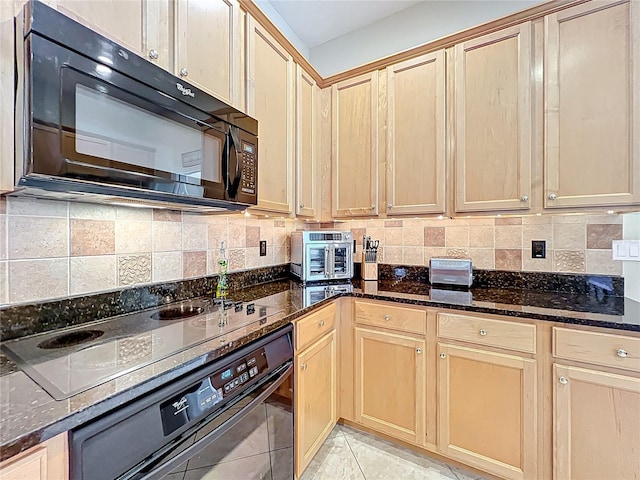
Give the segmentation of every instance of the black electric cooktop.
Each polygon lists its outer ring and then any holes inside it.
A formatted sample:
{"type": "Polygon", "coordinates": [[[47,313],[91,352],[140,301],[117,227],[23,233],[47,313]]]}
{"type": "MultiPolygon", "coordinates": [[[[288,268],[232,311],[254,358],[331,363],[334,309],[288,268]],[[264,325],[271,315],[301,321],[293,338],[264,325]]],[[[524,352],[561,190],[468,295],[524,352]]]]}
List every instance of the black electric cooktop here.
{"type": "Polygon", "coordinates": [[[54,331],[5,342],[2,347],[7,356],[16,362],[21,369],[57,400],[62,400],[135,370],[171,356],[196,345],[225,335],[255,322],[265,322],[267,318],[280,312],[280,308],[252,303],[212,300],[208,298],[198,298],[108,319],[72,328],[54,331]]]}

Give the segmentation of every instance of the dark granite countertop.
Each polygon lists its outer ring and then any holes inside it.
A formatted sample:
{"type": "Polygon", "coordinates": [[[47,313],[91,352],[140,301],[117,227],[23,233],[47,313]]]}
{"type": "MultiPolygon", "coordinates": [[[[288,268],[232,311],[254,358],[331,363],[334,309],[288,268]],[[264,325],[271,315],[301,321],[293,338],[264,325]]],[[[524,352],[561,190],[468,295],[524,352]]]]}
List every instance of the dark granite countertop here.
{"type": "MultiPolygon", "coordinates": [[[[283,310],[261,325],[253,324],[231,332],[222,339],[215,338],[62,401],[56,401],[10,361],[0,353],[0,461],[56,435],[85,423],[131,400],[155,389],[289,323],[294,319],[330,301],[325,300],[310,307],[304,305],[304,290],[300,284],[287,280],[277,280],[233,292],[233,299],[247,301],[260,300],[260,304],[269,304],[283,310]]],[[[476,288],[470,292],[432,289],[424,281],[396,278],[375,282],[355,281],[353,296],[433,307],[480,312],[575,324],[589,325],[622,330],[640,331],[640,304],[620,297],[608,296],[595,291],[590,294],[557,293],[501,288],[476,288]]]]}

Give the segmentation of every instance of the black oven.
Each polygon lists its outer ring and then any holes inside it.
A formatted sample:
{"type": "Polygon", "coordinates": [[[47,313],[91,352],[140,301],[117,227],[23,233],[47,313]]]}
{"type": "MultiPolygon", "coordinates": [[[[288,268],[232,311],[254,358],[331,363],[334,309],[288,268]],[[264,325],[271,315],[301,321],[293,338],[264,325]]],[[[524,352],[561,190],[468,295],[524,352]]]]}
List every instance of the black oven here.
{"type": "Polygon", "coordinates": [[[210,366],[177,381],[71,432],[70,438],[71,480],[139,480],[143,479],[194,480],[205,478],[256,480],[262,479],[293,480],[293,362],[292,329],[290,325],[215,362],[210,366]]]}
{"type": "Polygon", "coordinates": [[[111,199],[116,197],[217,208],[242,209],[257,202],[257,122],[243,113],[41,3],[31,0],[16,21],[16,64],[18,75],[16,102],[16,178],[18,190],[37,190],[43,192],[85,195],[78,200],[92,200],[92,196],[111,199]]]}

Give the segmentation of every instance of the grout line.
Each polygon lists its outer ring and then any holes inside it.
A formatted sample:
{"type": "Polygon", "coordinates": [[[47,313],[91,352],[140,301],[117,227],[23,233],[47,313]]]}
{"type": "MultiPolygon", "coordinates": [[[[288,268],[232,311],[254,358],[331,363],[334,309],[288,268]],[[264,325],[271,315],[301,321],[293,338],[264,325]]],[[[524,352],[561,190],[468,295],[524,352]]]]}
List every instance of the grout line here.
{"type": "Polygon", "coordinates": [[[348,436],[343,433],[344,437],[348,447],[357,465],[361,472],[364,479],[366,480],[366,476],[351,446],[349,442],[348,436]]]}

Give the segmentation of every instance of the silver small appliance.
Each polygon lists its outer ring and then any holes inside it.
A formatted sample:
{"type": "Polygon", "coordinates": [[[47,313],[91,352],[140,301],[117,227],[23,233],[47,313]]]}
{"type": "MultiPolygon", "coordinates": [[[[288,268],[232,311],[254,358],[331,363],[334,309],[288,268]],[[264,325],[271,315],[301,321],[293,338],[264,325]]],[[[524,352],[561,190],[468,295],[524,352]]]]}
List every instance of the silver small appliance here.
{"type": "Polygon", "coordinates": [[[471,287],[473,279],[472,268],[472,263],[470,259],[438,258],[431,258],[429,264],[429,281],[432,285],[437,284],[453,285],[471,287]]]}
{"type": "Polygon", "coordinates": [[[291,233],[291,264],[290,271],[304,283],[309,282],[326,280],[351,279],[353,275],[353,237],[351,231],[319,231],[295,231],[291,233]]]}

